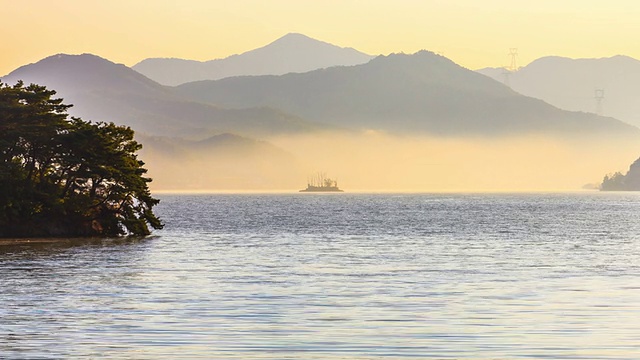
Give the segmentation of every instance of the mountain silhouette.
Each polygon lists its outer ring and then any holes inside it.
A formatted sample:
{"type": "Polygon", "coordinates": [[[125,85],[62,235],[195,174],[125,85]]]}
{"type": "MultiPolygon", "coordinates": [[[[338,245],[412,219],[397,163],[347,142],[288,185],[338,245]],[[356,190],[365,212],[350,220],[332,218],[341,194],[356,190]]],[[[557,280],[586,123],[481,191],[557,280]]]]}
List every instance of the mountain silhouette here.
{"type": "Polygon", "coordinates": [[[36,83],[57,91],[57,96],[64,98],[66,104],[75,104],[69,111],[70,115],[82,117],[86,120],[114,122],[118,124],[131,126],[134,130],[153,135],[192,136],[200,137],[227,132],[259,137],[264,135],[313,131],[322,127],[277,109],[266,107],[248,107],[244,109],[227,109],[186,99],[172,88],[161,85],[154,81],[123,65],[114,63],[91,54],[75,55],[58,54],[44,59],[36,63],[23,66],[1,78],[4,83],[12,84],[22,79],[26,84],[36,83]]]}
{"type": "Polygon", "coordinates": [[[131,68],[164,85],[178,85],[183,83],[201,80],[214,80],[233,76],[252,75],[277,75],[294,72],[304,72],[334,66],[363,64],[373,57],[351,48],[342,48],[328,43],[313,39],[302,34],[290,33],[263,47],[237,55],[233,55],[226,58],[201,62],[199,61],[171,58],[155,58],[145,59],[131,68]]]}
{"type": "MultiPolygon", "coordinates": [[[[618,56],[596,59],[574,59],[552,56],[538,59],[509,76],[510,86],[516,91],[524,95],[541,99],[562,109],[595,113],[597,109],[596,90],[604,90],[601,108],[603,114],[627,122],[636,126],[640,126],[640,102],[636,101],[640,98],[640,61],[627,56],[618,56]]],[[[477,71],[503,82],[503,69],[487,68],[477,71]]]]}
{"type": "Polygon", "coordinates": [[[140,135],[136,137],[144,146],[140,153],[149,170],[149,175],[155,179],[151,187],[164,190],[217,189],[285,189],[298,187],[298,179],[304,176],[295,157],[286,151],[267,142],[248,138],[232,134],[224,133],[196,141],[172,137],[163,137],[140,135]]]}
{"type": "Polygon", "coordinates": [[[354,128],[383,130],[408,133],[419,132],[448,135],[478,134],[485,135],[536,133],[547,134],[582,134],[621,133],[638,134],[639,130],[618,120],[585,113],[564,111],[537,99],[521,95],[501,83],[473,71],[463,68],[446,58],[427,51],[421,51],[413,55],[399,54],[378,57],[365,64],[346,67],[335,67],[298,74],[288,74],[277,76],[249,76],[228,78],[215,81],[201,81],[184,84],[176,87],[184,96],[199,101],[235,108],[262,106],[274,107],[312,121],[354,128]]]}

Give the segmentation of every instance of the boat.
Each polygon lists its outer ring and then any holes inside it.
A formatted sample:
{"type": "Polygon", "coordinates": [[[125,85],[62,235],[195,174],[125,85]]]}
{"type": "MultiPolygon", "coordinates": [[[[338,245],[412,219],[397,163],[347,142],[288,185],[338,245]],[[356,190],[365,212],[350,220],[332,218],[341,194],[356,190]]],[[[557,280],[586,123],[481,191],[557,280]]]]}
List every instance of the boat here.
{"type": "Polygon", "coordinates": [[[299,191],[300,192],[343,192],[343,190],[339,189],[337,181],[327,177],[324,173],[319,173],[314,176],[310,177],[307,182],[307,188],[299,191]]]}

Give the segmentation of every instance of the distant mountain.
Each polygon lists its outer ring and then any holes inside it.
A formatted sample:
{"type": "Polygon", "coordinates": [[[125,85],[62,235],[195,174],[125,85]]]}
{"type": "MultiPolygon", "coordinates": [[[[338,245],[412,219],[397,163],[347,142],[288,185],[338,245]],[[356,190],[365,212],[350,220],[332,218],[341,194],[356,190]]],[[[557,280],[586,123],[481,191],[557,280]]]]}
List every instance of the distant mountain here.
{"type": "Polygon", "coordinates": [[[140,135],[138,139],[144,146],[140,153],[145,162],[151,177],[155,180],[150,184],[154,190],[190,190],[275,189],[294,189],[301,185],[300,180],[304,177],[299,168],[298,162],[293,155],[267,142],[252,139],[231,134],[221,134],[198,141],[192,141],[170,137],[160,137],[140,135]]]}
{"type": "Polygon", "coordinates": [[[29,83],[36,83],[57,91],[66,103],[75,104],[69,111],[71,115],[83,117],[85,120],[108,121],[130,126],[135,130],[156,135],[188,136],[192,135],[203,136],[225,132],[230,132],[255,136],[312,131],[318,129],[319,125],[310,123],[300,118],[269,107],[254,107],[243,109],[227,109],[186,99],[172,88],[160,85],[126,66],[113,63],[107,60],[91,54],[69,55],[60,54],[46,58],[34,64],[26,65],[1,78],[4,83],[12,84],[19,80],[29,83]]]}
{"type": "Polygon", "coordinates": [[[226,58],[201,62],[199,61],[171,58],[155,58],[145,59],[131,68],[164,85],[176,85],[199,80],[214,80],[233,76],[254,75],[277,75],[294,72],[304,72],[334,66],[363,64],[374,57],[350,48],[343,48],[324,42],[313,39],[301,34],[290,33],[263,47],[226,58]]]}
{"type": "Polygon", "coordinates": [[[480,69],[476,71],[495,80],[503,83],[508,86],[510,86],[510,78],[513,72],[508,71],[502,67],[494,68],[496,67],[490,67],[486,68],[480,69]]]}
{"type": "Polygon", "coordinates": [[[266,106],[278,108],[316,122],[366,129],[379,129],[394,132],[418,132],[451,135],[473,134],[482,135],[537,133],[548,134],[579,134],[626,133],[638,135],[639,130],[612,118],[601,117],[591,114],[563,111],[540,100],[524,96],[487,77],[459,66],[443,57],[424,50],[413,55],[397,54],[378,57],[365,64],[347,67],[334,67],[301,74],[289,74],[278,76],[253,76],[228,78],[215,81],[201,81],[181,85],[176,88],[185,96],[195,100],[235,108],[266,106]]]}
{"type": "MultiPolygon", "coordinates": [[[[604,115],[613,117],[640,127],[640,61],[626,56],[615,56],[610,58],[590,59],[572,59],[561,57],[546,57],[538,59],[509,76],[510,85],[516,91],[524,95],[541,99],[562,109],[595,113],[597,108],[595,96],[595,90],[600,89],[604,90],[604,98],[602,102],[602,110],[604,115]]],[[[502,82],[504,78],[502,69],[486,68],[477,71],[502,82]]]]}

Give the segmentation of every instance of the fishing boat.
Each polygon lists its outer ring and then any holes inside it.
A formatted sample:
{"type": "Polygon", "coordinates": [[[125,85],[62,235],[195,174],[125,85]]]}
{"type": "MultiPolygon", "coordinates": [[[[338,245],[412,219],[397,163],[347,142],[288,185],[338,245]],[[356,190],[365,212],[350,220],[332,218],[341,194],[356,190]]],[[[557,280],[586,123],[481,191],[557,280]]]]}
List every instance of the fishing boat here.
{"type": "Polygon", "coordinates": [[[337,181],[327,177],[324,173],[319,173],[314,176],[310,177],[307,182],[307,188],[299,191],[302,192],[343,192],[343,190],[339,189],[337,181]]]}

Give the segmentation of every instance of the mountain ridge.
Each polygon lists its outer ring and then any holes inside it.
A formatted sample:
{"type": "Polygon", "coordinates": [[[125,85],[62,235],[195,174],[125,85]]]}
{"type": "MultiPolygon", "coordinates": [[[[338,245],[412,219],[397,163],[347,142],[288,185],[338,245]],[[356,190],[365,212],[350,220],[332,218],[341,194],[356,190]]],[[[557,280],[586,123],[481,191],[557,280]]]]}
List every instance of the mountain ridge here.
{"type": "Polygon", "coordinates": [[[75,105],[68,110],[71,115],[97,121],[111,121],[153,135],[179,134],[185,136],[204,136],[218,133],[229,132],[252,136],[262,136],[267,134],[317,130],[323,127],[277,109],[264,106],[239,109],[227,109],[210,104],[205,104],[184,98],[172,88],[160,84],[121,64],[117,64],[93,54],[71,55],[57,54],[19,68],[0,79],[8,84],[19,80],[41,84],[57,91],[57,96],[64,98],[65,103],[75,105]]]}
{"type": "Polygon", "coordinates": [[[304,72],[334,66],[346,66],[359,64],[369,61],[373,56],[358,51],[349,47],[341,47],[297,33],[289,33],[262,47],[219,59],[202,61],[174,58],[147,58],[131,67],[142,74],[163,84],[173,86],[193,81],[219,79],[233,76],[252,75],[278,75],[293,72],[304,72]]]}
{"type": "Polygon", "coordinates": [[[600,117],[590,114],[563,111],[540,100],[524,96],[503,85],[476,72],[464,68],[444,57],[425,50],[412,54],[393,54],[377,57],[365,64],[346,67],[335,67],[298,74],[288,74],[276,76],[246,76],[188,83],[176,87],[184,96],[201,101],[234,108],[250,106],[271,106],[316,122],[386,130],[420,131],[435,134],[476,134],[538,132],[574,133],[605,131],[638,133],[638,129],[611,118],[600,117]]]}
{"type": "MultiPolygon", "coordinates": [[[[622,120],[636,126],[640,126],[640,104],[636,101],[640,96],[640,60],[624,55],[616,55],[611,57],[595,58],[585,58],[575,59],[557,56],[548,56],[537,59],[526,66],[509,75],[509,83],[512,88],[522,94],[540,99],[560,108],[572,111],[598,112],[595,90],[604,90],[604,97],[601,101],[603,114],[622,120]]],[[[476,71],[499,81],[504,81],[503,71],[498,68],[484,68],[476,71]]]]}

